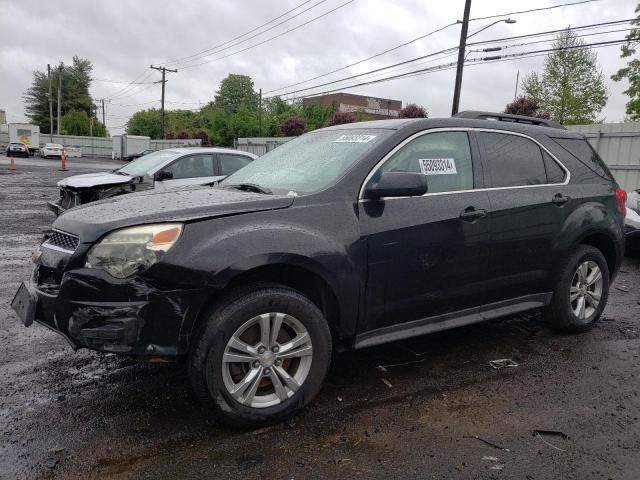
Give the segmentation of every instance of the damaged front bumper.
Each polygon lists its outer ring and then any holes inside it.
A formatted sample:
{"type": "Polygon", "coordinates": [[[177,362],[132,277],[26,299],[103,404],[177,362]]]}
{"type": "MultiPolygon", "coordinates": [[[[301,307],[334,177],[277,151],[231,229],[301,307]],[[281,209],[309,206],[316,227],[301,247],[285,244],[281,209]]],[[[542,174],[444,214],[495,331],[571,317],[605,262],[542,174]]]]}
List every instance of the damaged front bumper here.
{"type": "Polygon", "coordinates": [[[59,200],[58,202],[52,201],[48,201],[47,204],[47,208],[51,211],[57,216],[58,216],[65,212],[67,210],[60,204],[59,200]]]}
{"type": "Polygon", "coordinates": [[[38,265],[32,280],[21,285],[14,298],[11,305],[26,327],[35,321],[62,335],[75,349],[83,347],[106,352],[125,353],[132,355],[165,356],[181,355],[188,351],[190,336],[197,314],[208,296],[203,289],[164,289],[152,286],[149,282],[139,278],[120,280],[110,277],[106,272],[83,268],[63,273],[59,286],[39,282],[39,270],[48,268],[38,265]]]}

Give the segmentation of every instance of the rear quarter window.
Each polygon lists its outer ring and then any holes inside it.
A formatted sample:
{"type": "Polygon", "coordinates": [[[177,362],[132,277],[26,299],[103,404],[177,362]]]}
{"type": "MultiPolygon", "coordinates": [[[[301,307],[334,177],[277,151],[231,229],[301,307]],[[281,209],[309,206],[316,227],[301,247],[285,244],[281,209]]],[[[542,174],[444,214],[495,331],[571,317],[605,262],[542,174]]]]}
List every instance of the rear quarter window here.
{"type": "Polygon", "coordinates": [[[553,138],[553,140],[571,155],[597,174],[610,180],[614,180],[614,178],[610,171],[603,161],[586,139],[562,138],[553,138]]]}

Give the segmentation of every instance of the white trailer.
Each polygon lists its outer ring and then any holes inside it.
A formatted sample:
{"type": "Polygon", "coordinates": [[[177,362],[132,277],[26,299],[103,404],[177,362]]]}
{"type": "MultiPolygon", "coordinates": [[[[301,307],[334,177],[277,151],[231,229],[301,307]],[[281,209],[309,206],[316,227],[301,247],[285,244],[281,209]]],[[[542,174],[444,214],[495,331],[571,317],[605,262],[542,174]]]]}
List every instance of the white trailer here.
{"type": "Polygon", "coordinates": [[[31,154],[36,154],[40,148],[40,130],[39,126],[25,123],[10,123],[8,128],[9,132],[9,142],[18,142],[23,143],[28,147],[31,154]]]}
{"type": "Polygon", "coordinates": [[[112,158],[117,159],[125,159],[129,156],[141,153],[145,150],[150,149],[150,137],[144,136],[138,136],[123,134],[125,135],[117,135],[112,137],[113,143],[112,158]]]}

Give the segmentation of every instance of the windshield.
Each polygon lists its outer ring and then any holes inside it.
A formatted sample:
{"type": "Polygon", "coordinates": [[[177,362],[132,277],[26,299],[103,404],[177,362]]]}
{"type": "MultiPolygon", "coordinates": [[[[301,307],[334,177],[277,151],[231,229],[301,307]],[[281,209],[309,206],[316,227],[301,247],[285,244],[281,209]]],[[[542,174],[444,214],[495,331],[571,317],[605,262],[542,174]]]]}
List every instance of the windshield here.
{"type": "Polygon", "coordinates": [[[134,160],[125,166],[117,170],[117,172],[133,176],[142,176],[146,174],[150,171],[169,160],[175,159],[182,155],[181,153],[169,150],[161,150],[145,155],[134,160]]]}
{"type": "Polygon", "coordinates": [[[311,132],[282,145],[250,163],[224,180],[221,185],[236,185],[244,183],[256,184],[269,189],[281,189],[303,194],[321,190],[339,178],[366,152],[393,131],[382,129],[355,129],[311,132]]]}

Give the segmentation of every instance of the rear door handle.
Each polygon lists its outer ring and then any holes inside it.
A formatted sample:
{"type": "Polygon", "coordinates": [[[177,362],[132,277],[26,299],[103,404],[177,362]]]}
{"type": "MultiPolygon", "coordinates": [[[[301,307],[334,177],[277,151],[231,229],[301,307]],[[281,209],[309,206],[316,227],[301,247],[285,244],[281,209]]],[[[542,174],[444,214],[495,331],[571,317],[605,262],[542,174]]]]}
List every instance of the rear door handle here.
{"type": "Polygon", "coordinates": [[[554,195],[551,202],[558,206],[561,206],[568,202],[570,199],[569,197],[564,195],[560,193],[558,193],[554,195]]]}
{"type": "Polygon", "coordinates": [[[464,221],[472,222],[487,215],[486,209],[477,209],[472,206],[470,206],[460,213],[459,218],[464,221]]]}

